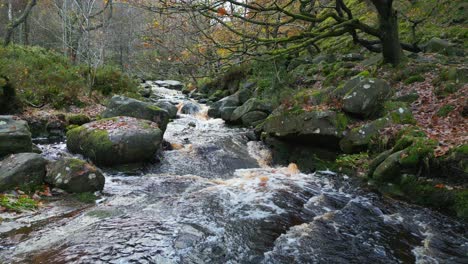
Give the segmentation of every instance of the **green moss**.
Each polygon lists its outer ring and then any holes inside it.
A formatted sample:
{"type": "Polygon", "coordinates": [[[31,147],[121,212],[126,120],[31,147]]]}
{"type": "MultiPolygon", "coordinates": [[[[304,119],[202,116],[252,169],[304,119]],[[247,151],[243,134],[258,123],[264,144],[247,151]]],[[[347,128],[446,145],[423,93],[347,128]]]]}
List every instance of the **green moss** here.
{"type": "Polygon", "coordinates": [[[400,160],[400,164],[406,167],[415,167],[419,165],[424,159],[428,159],[433,157],[433,151],[437,145],[437,141],[429,139],[420,137],[416,137],[412,139],[412,144],[408,147],[406,149],[400,160]]]}
{"type": "Polygon", "coordinates": [[[110,217],[114,214],[113,213],[112,211],[104,210],[94,210],[87,213],[88,216],[94,217],[102,219],[110,217]]]}
{"type": "Polygon", "coordinates": [[[75,115],[68,115],[67,118],[69,124],[72,125],[82,125],[86,123],[90,122],[90,118],[87,116],[83,114],[77,114],[75,115]]]}
{"type": "Polygon", "coordinates": [[[455,201],[454,208],[457,216],[467,221],[468,221],[468,190],[464,190],[456,193],[455,197],[455,201]]]}
{"type": "Polygon", "coordinates": [[[157,111],[161,111],[163,110],[159,107],[155,105],[148,105],[147,107],[152,110],[157,111]]]}
{"type": "Polygon", "coordinates": [[[452,105],[445,105],[443,106],[438,110],[437,115],[440,117],[444,117],[449,116],[447,115],[455,109],[456,108],[452,105]]]}
{"type": "Polygon", "coordinates": [[[73,171],[82,169],[86,164],[86,162],[82,160],[73,158],[68,160],[68,165],[73,171]]]}
{"type": "Polygon", "coordinates": [[[453,149],[452,148],[452,152],[457,153],[464,154],[468,155],[468,144],[464,144],[464,145],[459,146],[453,149]]]}
{"type": "Polygon", "coordinates": [[[418,74],[419,75],[415,75],[411,76],[404,81],[404,83],[408,85],[411,84],[418,82],[422,82],[426,79],[423,76],[418,74]]]}
{"type": "Polygon", "coordinates": [[[343,167],[347,167],[353,169],[363,169],[367,170],[369,166],[369,156],[367,152],[361,152],[363,153],[355,154],[344,154],[339,156],[335,161],[338,166],[343,167]]]}
{"type": "Polygon", "coordinates": [[[343,113],[337,113],[336,120],[336,126],[338,131],[342,131],[346,130],[347,126],[348,126],[349,120],[347,116],[343,113]]]}
{"type": "Polygon", "coordinates": [[[371,75],[369,71],[365,70],[361,72],[356,76],[358,76],[362,77],[367,78],[371,77],[371,75]]]}
{"type": "Polygon", "coordinates": [[[0,207],[3,207],[10,211],[19,212],[21,212],[25,210],[33,210],[37,208],[38,206],[38,202],[25,195],[18,196],[18,197],[11,195],[4,194],[0,194],[0,207]]]}

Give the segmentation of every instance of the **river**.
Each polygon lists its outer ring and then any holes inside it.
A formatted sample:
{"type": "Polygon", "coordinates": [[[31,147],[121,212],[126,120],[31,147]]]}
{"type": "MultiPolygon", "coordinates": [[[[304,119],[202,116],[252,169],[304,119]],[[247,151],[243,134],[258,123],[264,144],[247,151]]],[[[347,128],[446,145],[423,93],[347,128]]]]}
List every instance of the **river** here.
{"type": "MultiPolygon", "coordinates": [[[[0,227],[0,262],[9,263],[413,263],[468,263],[468,225],[427,209],[382,197],[363,188],[358,180],[328,170],[304,175],[292,164],[288,167],[278,167],[271,163],[271,153],[261,142],[254,141],[248,129],[227,127],[221,119],[211,119],[206,116],[207,107],[203,105],[201,112],[194,114],[182,114],[168,125],[164,137],[173,149],[162,151],[157,162],[126,172],[106,169],[106,185],[102,195],[95,205],[88,206],[65,199],[53,200],[39,211],[16,217],[14,223],[2,223],[0,227]]],[[[48,158],[54,159],[66,152],[64,142],[48,142],[40,146],[48,158]]],[[[156,93],[175,103],[190,100],[177,91],[154,87],[156,93]]]]}

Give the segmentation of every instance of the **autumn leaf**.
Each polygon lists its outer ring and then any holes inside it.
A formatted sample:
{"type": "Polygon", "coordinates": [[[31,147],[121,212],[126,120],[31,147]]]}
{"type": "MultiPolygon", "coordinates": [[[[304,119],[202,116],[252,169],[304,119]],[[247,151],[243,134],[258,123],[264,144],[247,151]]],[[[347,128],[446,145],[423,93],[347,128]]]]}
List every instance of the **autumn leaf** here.
{"type": "Polygon", "coordinates": [[[222,7],[220,7],[219,9],[218,7],[217,14],[220,16],[224,16],[228,14],[226,9],[222,7]]]}

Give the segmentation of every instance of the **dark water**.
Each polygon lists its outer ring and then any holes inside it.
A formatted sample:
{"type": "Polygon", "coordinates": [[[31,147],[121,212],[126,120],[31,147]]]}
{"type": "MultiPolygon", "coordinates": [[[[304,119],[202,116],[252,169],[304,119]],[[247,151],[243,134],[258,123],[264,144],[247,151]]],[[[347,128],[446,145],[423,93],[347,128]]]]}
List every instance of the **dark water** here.
{"type": "MultiPolygon", "coordinates": [[[[182,115],[168,126],[165,138],[175,149],[161,153],[160,163],[143,166],[139,175],[111,172],[107,173],[103,200],[91,207],[84,207],[65,201],[57,201],[47,216],[44,209],[35,216],[18,217],[17,221],[25,223],[20,231],[12,223],[0,228],[3,245],[0,249],[0,260],[6,263],[468,263],[468,242],[466,225],[429,210],[380,197],[361,189],[348,177],[327,171],[313,174],[302,174],[293,166],[286,168],[268,166],[270,159],[269,151],[259,142],[249,141],[247,129],[227,128],[221,120],[205,118],[206,107],[202,107],[202,113],[191,115],[182,115]]],[[[53,159],[66,150],[63,143],[41,145],[46,156],[53,159]]],[[[166,98],[177,102],[185,100],[179,93],[162,89],[154,89],[166,98]]]]}

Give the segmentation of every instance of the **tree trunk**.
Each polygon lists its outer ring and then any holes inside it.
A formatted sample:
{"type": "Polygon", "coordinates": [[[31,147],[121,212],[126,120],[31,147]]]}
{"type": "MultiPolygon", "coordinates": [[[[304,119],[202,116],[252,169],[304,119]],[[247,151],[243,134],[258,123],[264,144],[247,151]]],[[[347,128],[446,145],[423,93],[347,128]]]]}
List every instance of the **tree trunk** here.
{"type": "Polygon", "coordinates": [[[374,0],[372,1],[378,12],[379,22],[379,27],[381,34],[380,38],[382,43],[382,52],[385,63],[390,63],[395,66],[399,64],[401,61],[403,54],[399,38],[398,24],[398,20],[397,11],[392,8],[393,0],[374,0]]]}
{"type": "Polygon", "coordinates": [[[38,0],[31,0],[27,5],[25,9],[21,15],[16,19],[9,21],[8,25],[6,28],[6,32],[4,40],[4,46],[6,46],[10,44],[14,31],[14,29],[20,25],[26,20],[32,9],[36,4],[38,0]]]}

